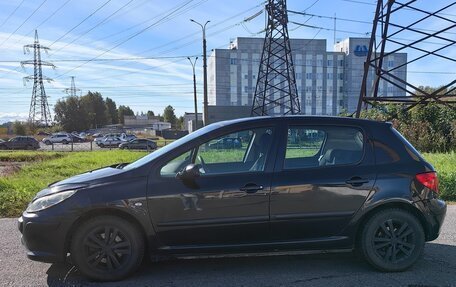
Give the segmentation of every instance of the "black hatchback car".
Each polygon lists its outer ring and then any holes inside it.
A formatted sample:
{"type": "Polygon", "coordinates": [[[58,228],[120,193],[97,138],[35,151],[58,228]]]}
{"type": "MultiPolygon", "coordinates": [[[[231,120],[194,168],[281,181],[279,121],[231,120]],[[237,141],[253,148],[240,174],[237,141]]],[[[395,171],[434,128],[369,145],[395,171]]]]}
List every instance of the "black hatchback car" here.
{"type": "Polygon", "coordinates": [[[29,259],[48,262],[64,261],[69,255],[82,274],[96,280],[119,280],[131,274],[138,268],[146,252],[151,256],[242,252],[252,253],[276,250],[333,249],[358,249],[372,266],[384,271],[401,271],[415,263],[423,253],[424,243],[437,238],[446,213],[446,204],[438,198],[438,180],[436,172],[404,138],[388,123],[347,118],[325,117],[286,116],[248,118],[216,123],[196,131],[130,164],[119,164],[85,173],[53,184],[38,193],[19,219],[19,228],[29,259]],[[211,149],[210,145],[226,137],[242,139],[243,143],[239,149],[211,149]]]}
{"type": "Polygon", "coordinates": [[[0,142],[0,149],[19,150],[35,150],[40,148],[39,142],[35,139],[33,137],[25,136],[19,136],[12,138],[9,140],[4,142],[0,142]]]}

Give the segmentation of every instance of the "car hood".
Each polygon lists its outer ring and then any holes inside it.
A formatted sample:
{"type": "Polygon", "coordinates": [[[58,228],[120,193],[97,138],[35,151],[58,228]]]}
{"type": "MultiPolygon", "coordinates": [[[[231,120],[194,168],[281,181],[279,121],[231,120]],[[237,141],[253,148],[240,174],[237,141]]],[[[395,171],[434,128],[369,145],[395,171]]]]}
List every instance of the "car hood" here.
{"type": "Polygon", "coordinates": [[[112,166],[94,170],[74,176],[57,182],[50,185],[51,188],[58,185],[79,184],[84,183],[88,185],[93,184],[99,183],[105,181],[108,177],[117,176],[125,172],[125,171],[116,167],[118,164],[112,166]]]}

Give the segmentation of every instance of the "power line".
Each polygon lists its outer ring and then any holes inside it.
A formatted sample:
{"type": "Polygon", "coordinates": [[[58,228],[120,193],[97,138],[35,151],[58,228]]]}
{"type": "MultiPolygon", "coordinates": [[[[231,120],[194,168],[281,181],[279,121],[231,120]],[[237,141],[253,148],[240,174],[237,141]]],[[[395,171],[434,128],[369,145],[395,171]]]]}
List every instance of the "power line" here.
{"type": "Polygon", "coordinates": [[[23,21],[21,25],[17,28],[1,43],[0,42],[0,47],[14,35],[29,19],[47,2],[47,0],[44,0],[27,18],[23,21]]]}
{"type": "Polygon", "coordinates": [[[91,59],[72,69],[56,77],[57,78],[59,78],[69,73],[70,72],[75,70],[90,62],[107,53],[118,47],[123,44],[132,39],[143,33],[152,27],[156,25],[161,21],[165,19],[181,9],[190,3],[195,0],[190,0],[183,4],[182,4],[174,9],[174,10],[161,18],[157,21],[144,28],[137,32],[131,35],[126,39],[115,45],[109,49],[103,52],[97,56],[91,59]]]}
{"type": "Polygon", "coordinates": [[[95,14],[109,3],[113,0],[109,0],[100,6],[93,12],[86,17],[76,25],[73,27],[63,35],[61,36],[48,46],[51,47],[57,42],[63,38],[90,18],[95,14]]]}
{"type": "Polygon", "coordinates": [[[101,21],[96,24],[96,25],[89,29],[84,32],[70,42],[68,43],[64,46],[58,49],[51,54],[51,56],[57,53],[68,46],[72,44],[79,39],[92,31],[107,21],[116,14],[127,6],[131,4],[134,0],[131,0],[125,4],[112,13],[101,21]]]}
{"type": "Polygon", "coordinates": [[[0,25],[0,27],[1,29],[6,22],[7,24],[7,22],[16,12],[22,5],[25,1],[26,0],[22,0],[19,4],[7,17],[0,25]]]}

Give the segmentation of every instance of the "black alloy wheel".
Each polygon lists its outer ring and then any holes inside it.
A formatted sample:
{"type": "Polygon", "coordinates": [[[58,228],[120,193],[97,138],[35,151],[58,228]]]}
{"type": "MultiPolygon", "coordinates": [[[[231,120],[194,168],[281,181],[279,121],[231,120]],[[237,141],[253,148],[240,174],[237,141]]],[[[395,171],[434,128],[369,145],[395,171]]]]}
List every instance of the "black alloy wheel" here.
{"type": "Polygon", "coordinates": [[[421,256],[423,252],[425,239],[423,228],[418,220],[415,216],[404,210],[396,209],[387,209],[374,214],[368,221],[363,231],[361,239],[361,246],[364,256],[368,262],[376,268],[385,271],[401,271],[407,269],[417,261],[421,256]]]}
{"type": "Polygon", "coordinates": [[[121,218],[113,216],[102,216],[89,221],[82,225],[77,231],[72,241],[71,254],[75,264],[83,275],[95,280],[110,281],[114,281],[122,279],[128,276],[132,273],[140,266],[144,253],[144,241],[141,234],[133,224],[121,218]]]}

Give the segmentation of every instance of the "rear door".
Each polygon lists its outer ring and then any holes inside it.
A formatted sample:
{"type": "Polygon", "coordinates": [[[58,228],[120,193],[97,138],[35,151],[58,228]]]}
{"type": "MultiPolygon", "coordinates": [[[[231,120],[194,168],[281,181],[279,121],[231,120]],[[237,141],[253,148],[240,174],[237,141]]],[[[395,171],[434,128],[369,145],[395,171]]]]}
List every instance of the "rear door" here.
{"type": "Polygon", "coordinates": [[[357,126],[307,125],[294,122],[284,127],[285,133],[282,137],[282,148],[279,152],[271,194],[271,229],[273,238],[277,240],[303,240],[338,236],[347,225],[354,214],[362,205],[373,187],[376,175],[371,145],[367,140],[367,131],[357,126]]]}

